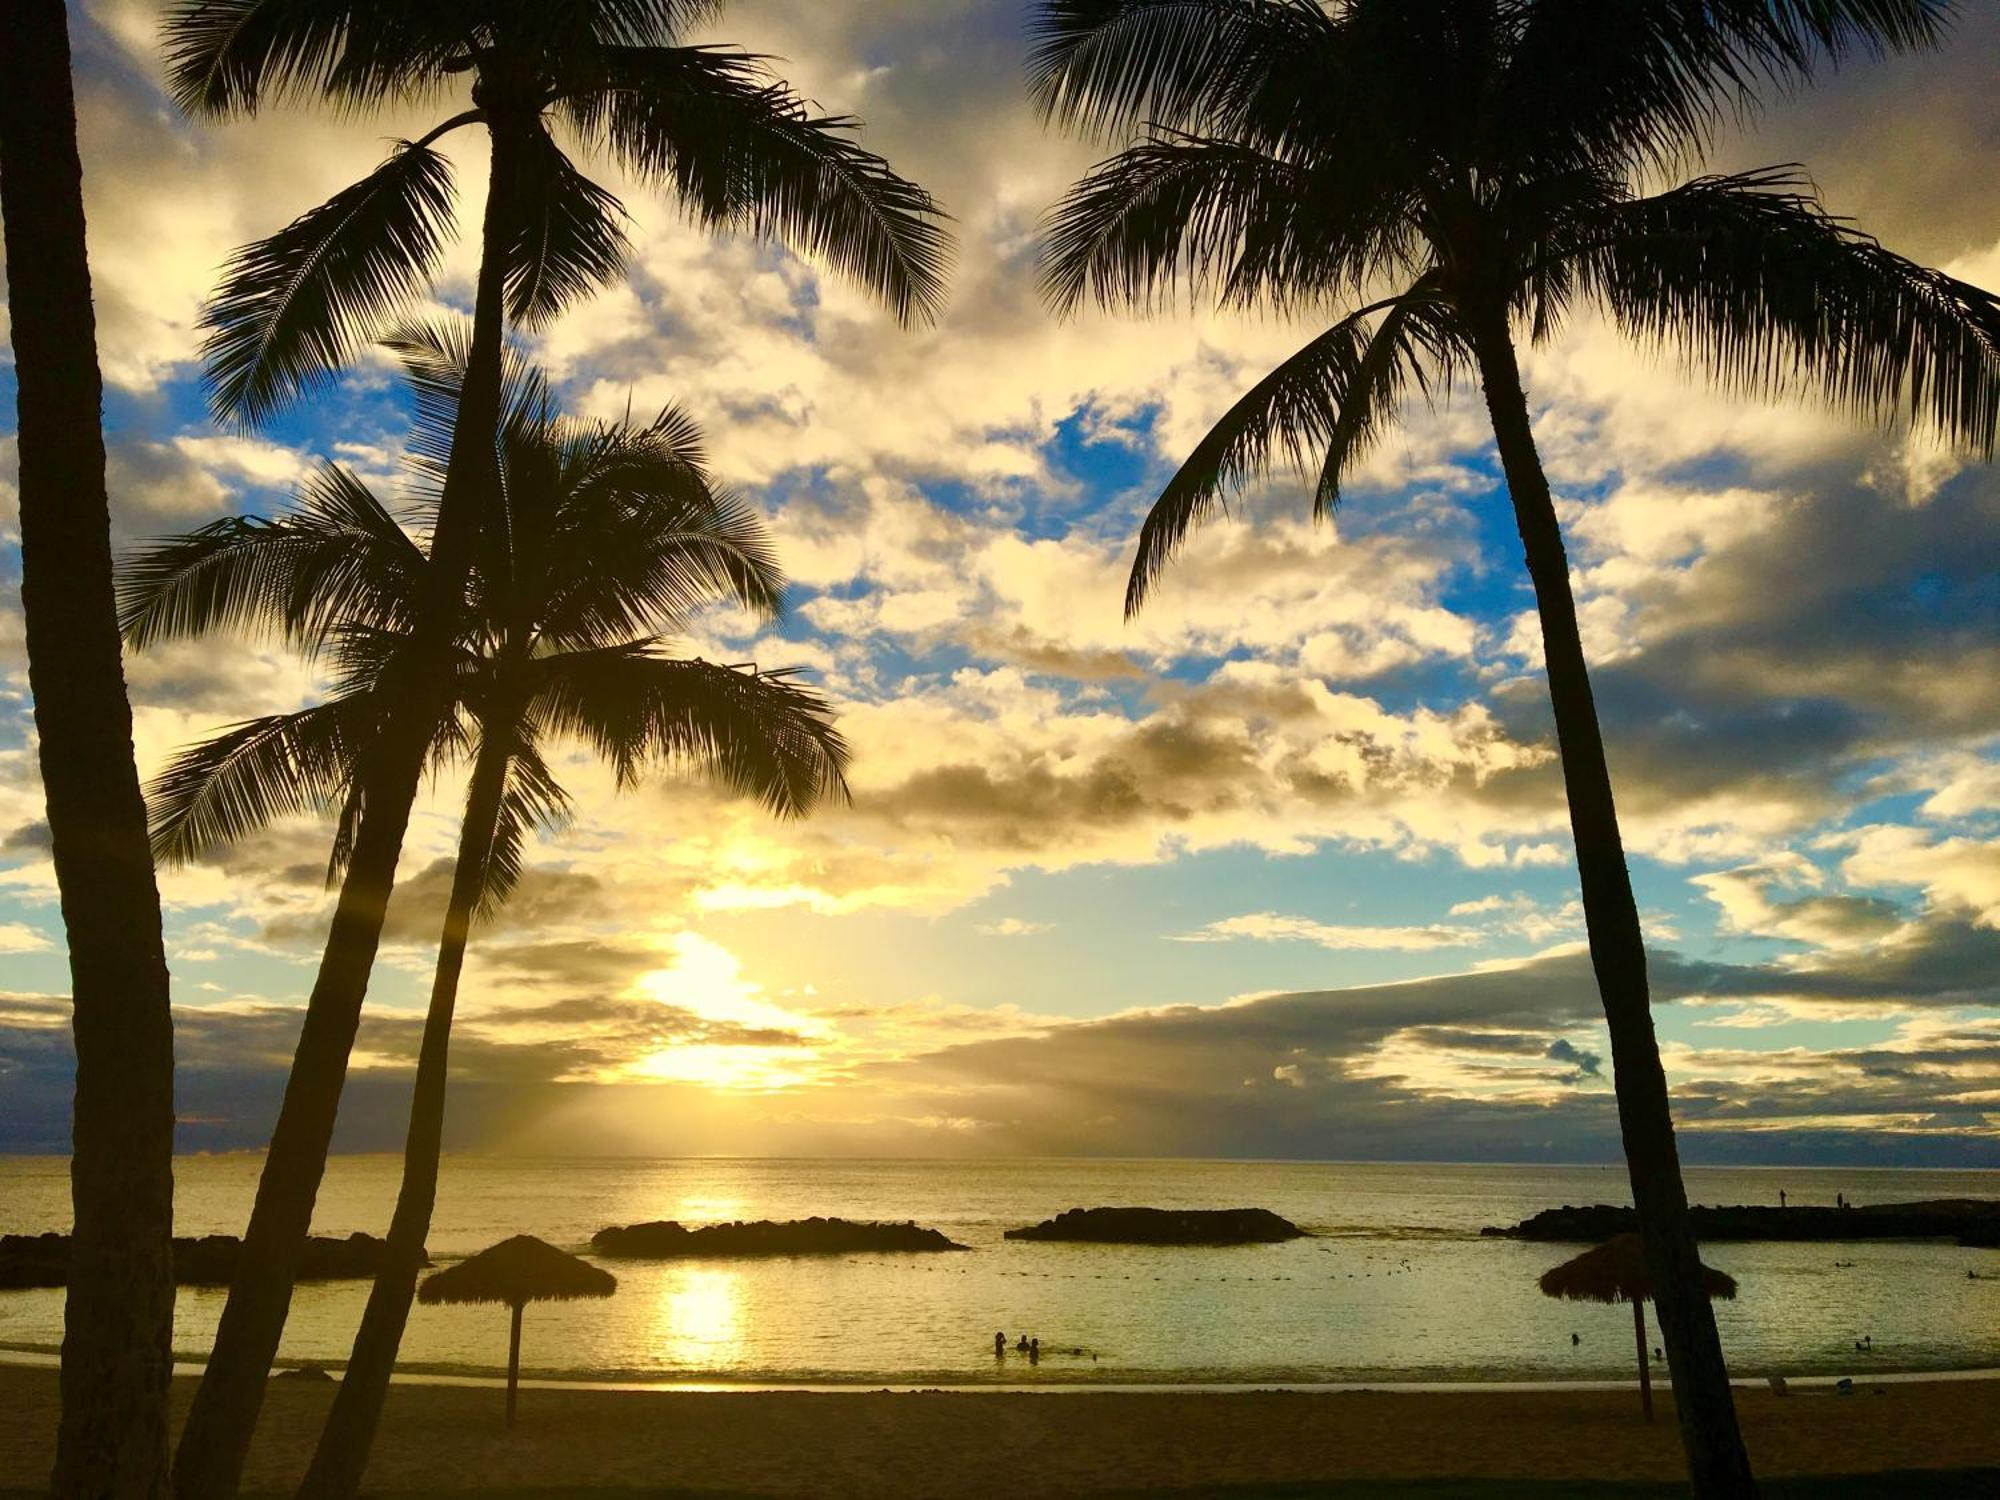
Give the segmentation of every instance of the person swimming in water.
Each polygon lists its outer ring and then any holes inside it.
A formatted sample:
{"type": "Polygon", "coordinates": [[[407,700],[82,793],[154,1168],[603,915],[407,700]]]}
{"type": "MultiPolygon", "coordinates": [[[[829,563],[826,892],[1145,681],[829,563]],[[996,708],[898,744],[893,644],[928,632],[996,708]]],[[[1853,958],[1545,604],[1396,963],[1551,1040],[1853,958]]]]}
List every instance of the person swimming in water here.
{"type": "Polygon", "coordinates": [[[993,1341],[995,1358],[1004,1358],[1006,1350],[1006,1342],[1004,1331],[996,1331],[993,1341]]]}

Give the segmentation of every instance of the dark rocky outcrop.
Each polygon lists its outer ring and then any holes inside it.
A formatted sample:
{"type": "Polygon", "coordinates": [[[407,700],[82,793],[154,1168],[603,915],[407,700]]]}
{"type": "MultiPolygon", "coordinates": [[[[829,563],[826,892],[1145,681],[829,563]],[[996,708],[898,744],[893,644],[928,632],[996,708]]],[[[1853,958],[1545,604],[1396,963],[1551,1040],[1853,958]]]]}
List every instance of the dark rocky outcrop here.
{"type": "MultiPolygon", "coordinates": [[[[48,1232],[41,1235],[0,1235],[0,1291],[65,1286],[69,1257],[69,1236],[48,1232]]],[[[380,1265],[386,1242],[378,1237],[357,1233],[344,1238],[312,1237],[306,1244],[298,1279],[306,1281],[373,1278],[380,1265]]],[[[178,1237],[172,1241],[176,1283],[183,1285],[227,1285],[233,1280],[242,1242],[234,1236],[212,1235],[198,1238],[178,1237]]]]}
{"type": "Polygon", "coordinates": [[[663,1258],[827,1255],[866,1252],[935,1252],[967,1249],[933,1229],[905,1223],[856,1222],[837,1218],[812,1217],[803,1220],[736,1222],[689,1228],[670,1220],[604,1228],[592,1237],[591,1246],[599,1255],[622,1258],[663,1258]]]}
{"type": "Polygon", "coordinates": [[[1070,1241],[1178,1246],[1215,1246],[1281,1242],[1305,1236],[1305,1231],[1273,1212],[1258,1208],[1215,1210],[1176,1210],[1140,1207],[1103,1207],[1070,1210],[1034,1226],[1006,1231],[1006,1239],[1033,1241],[1070,1241]]]}
{"type": "MultiPolygon", "coordinates": [[[[1695,1235],[1704,1242],[1761,1241],[1827,1242],[1881,1239],[1949,1239],[1965,1245],[1993,1246],[2000,1243],[2000,1200],[1954,1199],[1850,1207],[1800,1206],[1780,1208],[1766,1205],[1694,1206],[1690,1211],[1695,1235]]],[[[1486,1227],[1482,1235],[1545,1242],[1597,1243],[1637,1229],[1636,1213],[1631,1208],[1601,1204],[1548,1209],[1510,1227],[1486,1227]]]]}

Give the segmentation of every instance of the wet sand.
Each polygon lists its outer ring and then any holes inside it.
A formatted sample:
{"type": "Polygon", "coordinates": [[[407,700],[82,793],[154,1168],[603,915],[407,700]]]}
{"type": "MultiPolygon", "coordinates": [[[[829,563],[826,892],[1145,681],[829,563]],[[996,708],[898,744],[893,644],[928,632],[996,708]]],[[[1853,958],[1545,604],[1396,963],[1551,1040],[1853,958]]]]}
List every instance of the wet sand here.
{"type": "MultiPolygon", "coordinates": [[[[654,1487],[768,1496],[975,1497],[1010,1491],[1048,1495],[1359,1479],[1676,1480],[1684,1473],[1669,1403],[1650,1428],[1639,1417],[1635,1395],[1619,1391],[1412,1393],[702,1393],[523,1390],[519,1428],[503,1430],[501,1392],[489,1388],[395,1386],[367,1478],[370,1491],[433,1494],[654,1487]]],[[[2000,1466],[2000,1380],[1863,1386],[1849,1398],[1821,1388],[1781,1398],[1761,1388],[1739,1391],[1739,1407],[1756,1467],[1767,1476],[2000,1466]]],[[[46,1481],[57,1404],[54,1370],[0,1366],[0,1489],[32,1490],[46,1481]]],[[[271,1388],[247,1476],[250,1492],[289,1494],[305,1465],[332,1387],[279,1379],[271,1388]]],[[[185,1412],[193,1381],[176,1380],[176,1412],[185,1412]]]]}

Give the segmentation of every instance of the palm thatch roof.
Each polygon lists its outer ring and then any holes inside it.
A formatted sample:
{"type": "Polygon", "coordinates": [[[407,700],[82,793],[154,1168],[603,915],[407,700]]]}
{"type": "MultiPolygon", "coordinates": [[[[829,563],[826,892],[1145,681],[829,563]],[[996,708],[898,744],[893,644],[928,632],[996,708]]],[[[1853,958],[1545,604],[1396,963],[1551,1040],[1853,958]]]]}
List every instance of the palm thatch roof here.
{"type": "Polygon", "coordinates": [[[419,1300],[426,1304],[455,1303],[499,1303],[514,1306],[533,1301],[571,1300],[612,1295],[618,1285],[614,1276],[531,1235],[516,1235],[427,1278],[418,1291],[419,1300]]]}
{"type": "MultiPolygon", "coordinates": [[[[1571,1300],[1610,1303],[1639,1301],[1653,1296],[1641,1235],[1626,1232],[1549,1271],[1539,1278],[1539,1287],[1547,1296],[1571,1300]]],[[[1702,1265],[1703,1289],[1711,1299],[1733,1300],[1738,1285],[1731,1276],[1702,1265]]]]}

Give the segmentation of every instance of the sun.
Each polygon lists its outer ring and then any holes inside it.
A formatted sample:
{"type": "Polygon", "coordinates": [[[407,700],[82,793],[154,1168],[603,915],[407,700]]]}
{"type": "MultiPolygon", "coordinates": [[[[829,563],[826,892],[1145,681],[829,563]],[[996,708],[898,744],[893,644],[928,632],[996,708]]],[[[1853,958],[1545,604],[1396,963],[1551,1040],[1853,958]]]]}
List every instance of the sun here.
{"type": "Polygon", "coordinates": [[[778,1092],[813,1082],[813,1073],[802,1065],[796,1049],[773,1049],[691,1043],[664,1048],[636,1059],[625,1071],[626,1078],[697,1085],[720,1091],[745,1092],[778,1092]]]}
{"type": "Polygon", "coordinates": [[[630,1078],[691,1084],[724,1091],[779,1091],[813,1081],[827,1029],[819,1019],[789,1011],[763,998],[761,986],[744,976],[740,961],[728,949],[696,933],[682,931],[669,940],[673,963],[641,975],[633,987],[640,995],[693,1016],[714,1028],[714,1039],[693,1039],[654,1050],[633,1060],[623,1071],[630,1078]]]}

